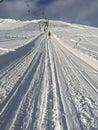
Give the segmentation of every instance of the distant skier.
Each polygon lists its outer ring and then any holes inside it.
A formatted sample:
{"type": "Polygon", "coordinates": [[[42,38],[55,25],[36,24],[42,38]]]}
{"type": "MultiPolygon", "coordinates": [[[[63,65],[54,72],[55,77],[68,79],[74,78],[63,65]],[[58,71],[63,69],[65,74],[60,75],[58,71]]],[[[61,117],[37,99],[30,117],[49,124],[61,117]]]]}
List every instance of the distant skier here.
{"type": "Polygon", "coordinates": [[[51,37],[51,32],[49,30],[48,35],[49,40],[51,37]]]}

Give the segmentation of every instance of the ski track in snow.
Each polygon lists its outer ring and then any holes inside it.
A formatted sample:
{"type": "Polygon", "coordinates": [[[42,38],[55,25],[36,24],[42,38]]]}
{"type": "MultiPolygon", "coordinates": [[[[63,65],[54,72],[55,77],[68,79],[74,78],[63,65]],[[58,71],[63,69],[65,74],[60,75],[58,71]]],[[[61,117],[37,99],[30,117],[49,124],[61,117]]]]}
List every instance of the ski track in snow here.
{"type": "Polygon", "coordinates": [[[89,73],[82,71],[87,69],[93,72],[97,71],[84,61],[83,61],[78,57],[71,52],[54,36],[50,39],[47,38],[47,32],[40,34],[34,39],[27,44],[17,49],[13,52],[11,52],[5,55],[0,57],[3,60],[0,64],[1,71],[0,69],[0,130],[98,130],[98,89],[93,79],[89,73]],[[10,57],[9,61],[4,59],[10,57]]]}
{"type": "MultiPolygon", "coordinates": [[[[72,103],[74,102],[75,105],[74,106],[77,112],[77,115],[80,123],[81,129],[97,129],[98,127],[98,115],[96,115],[96,110],[98,113],[98,108],[97,110],[98,104],[95,103],[96,99],[97,101],[98,96],[98,92],[96,88],[94,87],[92,87],[92,83],[82,74],[81,70],[78,70],[76,66],[74,64],[69,55],[65,53],[64,47],[60,45],[60,43],[58,44],[58,40],[57,42],[53,42],[55,46],[56,49],[58,45],[58,56],[60,58],[61,58],[59,61],[61,62],[61,64],[63,72],[65,71],[64,75],[64,79],[65,77],[66,79],[65,85],[67,81],[68,88],[67,88],[70,94],[71,95],[67,97],[72,97],[72,103]],[[91,93],[93,93],[92,97],[91,98],[91,93]],[[63,61],[62,59],[62,57],[63,57],[63,61]],[[94,98],[95,100],[95,101],[93,100],[94,98]],[[64,68],[63,66],[64,63],[64,68]],[[61,52],[60,50],[61,48],[61,52]],[[63,55],[61,56],[59,55],[63,55]],[[65,63],[64,61],[65,59],[65,63]],[[88,90],[89,88],[89,92],[88,90]],[[65,64],[66,63],[68,64],[65,64]]],[[[77,125],[74,129],[78,129],[80,128],[75,128],[77,127],[77,125]]],[[[72,120],[76,120],[76,118],[72,120]]],[[[62,77],[61,80],[63,79],[62,77]]],[[[58,68],[60,68],[59,66],[58,68]]],[[[69,120],[68,122],[70,122],[69,120]]],[[[71,126],[70,124],[69,126],[71,126]]],[[[67,50],[66,51],[67,53],[67,50]]],[[[72,121],[71,122],[72,124],[72,121]]],[[[75,122],[76,124],[76,121],[75,122]]]]}

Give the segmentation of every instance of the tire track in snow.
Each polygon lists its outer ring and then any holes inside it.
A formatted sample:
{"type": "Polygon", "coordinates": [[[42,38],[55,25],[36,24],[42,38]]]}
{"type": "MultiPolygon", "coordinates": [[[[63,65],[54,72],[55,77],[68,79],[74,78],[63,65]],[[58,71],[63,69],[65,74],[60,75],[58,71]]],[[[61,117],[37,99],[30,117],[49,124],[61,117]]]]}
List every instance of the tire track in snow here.
{"type": "MultiPolygon", "coordinates": [[[[38,48],[36,44],[35,46],[34,40],[32,45],[31,41],[28,46],[30,46],[30,49],[26,49],[28,50],[23,54],[25,55],[21,54],[19,58],[19,55],[17,59],[17,56],[15,61],[14,61],[6,67],[2,69],[1,68],[1,72],[2,72],[0,76],[1,76],[0,79],[0,86],[1,84],[0,93],[0,101],[1,99],[0,103],[4,102],[3,101],[6,97],[7,95],[7,99],[5,100],[8,100],[8,96],[9,98],[8,94],[11,95],[10,92],[13,88],[14,86],[17,82],[23,75],[26,70],[31,62],[31,61],[34,56],[31,52],[33,51],[34,55],[36,52],[36,50],[34,50],[35,47],[38,48]]],[[[0,107],[1,106],[3,105],[0,105],[0,107]]],[[[21,52],[21,49],[20,50],[21,52]]]]}
{"type": "Polygon", "coordinates": [[[33,57],[34,59],[36,53],[37,55],[38,51],[38,50],[40,46],[36,46],[38,47],[34,50],[30,49],[30,52],[27,53],[25,57],[24,55],[25,58],[21,59],[22,58],[20,57],[21,60],[20,61],[18,65],[16,66],[14,66],[14,67],[6,76],[1,79],[1,91],[0,89],[1,93],[2,94],[2,89],[6,92],[4,96],[2,98],[2,95],[1,96],[3,103],[1,104],[0,105],[0,109],[2,108],[9,99],[10,97],[17,88],[17,85],[21,80],[22,76],[26,73],[25,72],[28,68],[32,60],[33,57]],[[16,87],[14,87],[15,85],[16,87]]]}
{"type": "Polygon", "coordinates": [[[61,130],[65,129],[67,130],[66,124],[65,122],[65,126],[62,127],[61,122],[63,122],[62,124],[64,125],[63,119],[65,118],[62,118],[62,120],[60,115],[63,108],[60,107],[64,106],[62,104],[60,96],[58,90],[59,92],[58,86],[57,88],[58,83],[57,82],[55,69],[54,62],[53,53],[50,46],[51,42],[50,44],[50,40],[48,40],[48,72],[49,70],[48,74],[48,78],[49,82],[48,87],[49,91],[48,89],[47,105],[45,118],[44,121],[45,119],[44,123],[46,124],[43,124],[47,126],[46,127],[45,129],[50,130],[50,129],[52,130],[56,129],[55,130],[59,129],[57,130],[61,130]],[[62,106],[60,106],[61,104],[62,106]]]}
{"type": "MultiPolygon", "coordinates": [[[[2,113],[0,120],[0,125],[1,123],[0,128],[4,129],[5,127],[5,123],[9,122],[9,119],[10,119],[12,115],[11,111],[12,112],[14,106],[15,111],[16,110],[18,105],[19,105],[21,99],[24,95],[26,92],[28,88],[26,87],[30,84],[28,83],[31,82],[31,78],[33,78],[33,77],[32,73],[29,72],[28,74],[28,70],[26,73],[26,76],[24,76],[21,82],[22,83],[19,83],[18,89],[15,91],[14,96],[12,96],[10,101],[8,102],[6,107],[3,108],[2,113]],[[5,122],[3,125],[3,120],[5,122]],[[24,91],[23,89],[24,87],[24,91]],[[10,118],[8,119],[6,118],[10,118]]],[[[34,66],[33,66],[32,70],[30,70],[30,67],[29,69],[31,72],[34,68],[35,70],[35,68],[37,65],[41,57],[41,55],[39,55],[38,60],[34,66]]]]}
{"type": "MultiPolygon", "coordinates": [[[[98,113],[98,103],[97,105],[93,98],[93,95],[91,98],[91,92],[86,89],[88,88],[81,88],[79,91],[79,89],[77,90],[73,88],[72,93],[75,98],[75,101],[74,101],[77,106],[76,107],[78,111],[78,112],[80,115],[79,114],[79,119],[81,120],[83,127],[83,129],[93,129],[97,130],[98,128],[98,117],[95,113],[95,112],[98,113]]],[[[80,77],[81,76],[84,82],[83,81],[84,85],[84,86],[82,85],[80,86],[86,87],[87,85],[92,88],[93,92],[95,91],[95,95],[97,99],[98,95],[97,97],[98,93],[95,88],[90,82],[82,73],[73,63],[67,55],[67,58],[69,62],[70,66],[74,67],[75,68],[75,72],[74,70],[72,70],[75,76],[77,76],[77,72],[80,76],[78,77],[78,81],[81,85],[82,84],[80,77]]]]}
{"type": "Polygon", "coordinates": [[[38,55],[37,53],[37,59],[35,54],[35,60],[36,62],[33,61],[34,59],[32,61],[29,67],[22,78],[21,79],[19,83],[17,84],[18,86],[19,87],[15,90],[14,95],[13,94],[9,101],[8,103],[7,101],[7,105],[3,108],[2,109],[1,115],[0,118],[1,118],[0,121],[0,128],[4,128],[3,129],[7,126],[5,124],[8,122],[6,121],[10,122],[10,117],[14,116],[10,114],[12,114],[12,113],[11,113],[13,109],[13,111],[13,115],[15,110],[16,110],[19,103],[23,95],[24,95],[28,88],[26,88],[26,85],[29,85],[29,82],[31,82],[31,77],[32,79],[33,73],[37,70],[34,70],[37,66],[41,57],[42,53],[43,52],[38,53],[37,51],[38,55]],[[16,101],[17,99],[17,103],[16,101]],[[34,71],[31,71],[32,70],[34,71]]]}
{"type": "MultiPolygon", "coordinates": [[[[81,74],[78,72],[77,72],[76,68],[72,63],[71,59],[68,57],[66,52],[63,47],[64,46],[61,46],[57,43],[59,42],[57,42],[56,47],[57,45],[58,44],[58,47],[61,53],[59,54],[62,54],[62,58],[64,56],[66,60],[65,63],[67,63],[66,65],[69,67],[66,70],[68,76],[69,74],[69,80],[71,84],[69,84],[71,94],[72,98],[77,110],[77,112],[79,115],[79,120],[81,121],[82,127],[82,128],[86,130],[90,129],[94,129],[97,130],[98,126],[97,122],[98,120],[98,116],[94,115],[94,111],[98,112],[97,111],[96,107],[97,107],[92,98],[93,97],[89,97],[89,95],[87,91],[85,89],[82,84],[84,84],[84,82],[82,81],[79,75],[81,74]],[[78,88],[76,87],[78,84],[78,88]],[[74,81],[71,81],[72,79],[74,81]],[[73,73],[72,75],[70,74],[73,73]],[[79,77],[76,76],[78,75],[79,77]],[[80,87],[80,91],[79,89],[80,87]],[[93,110],[94,109],[96,110],[93,110]]],[[[89,85],[90,85],[87,81],[85,82],[89,85]]],[[[83,78],[82,79],[84,79],[84,77],[82,77],[84,75],[80,76],[83,78]]],[[[63,65],[63,62],[62,63],[63,65]]]]}
{"type": "Polygon", "coordinates": [[[9,72],[19,63],[22,61],[20,60],[27,58],[25,57],[29,55],[31,50],[36,46],[34,42],[38,39],[36,38],[38,38],[43,34],[41,34],[39,35],[29,43],[26,45],[15,50],[17,51],[13,52],[15,53],[11,52],[2,56],[0,56],[0,62],[1,60],[0,66],[1,70],[0,71],[0,79],[1,79],[9,72]],[[8,57],[9,60],[9,56],[10,58],[9,62],[6,61],[8,57]],[[23,52],[21,54],[18,52],[23,52]],[[32,43],[33,41],[33,45],[32,43]],[[3,63],[3,67],[2,65],[3,63]]]}
{"type": "MultiPolygon", "coordinates": [[[[41,83],[43,78],[44,66],[43,62],[44,60],[45,54],[43,53],[36,71],[33,78],[31,82],[28,90],[24,96],[24,98],[22,98],[21,102],[17,111],[17,113],[16,117],[15,117],[13,122],[10,128],[10,129],[13,128],[15,130],[19,130],[21,129],[26,130],[35,129],[36,126],[35,125],[36,118],[35,115],[37,114],[38,108],[37,106],[38,102],[41,89],[41,83]]],[[[44,48],[43,49],[44,51],[44,48]]]]}
{"type": "Polygon", "coordinates": [[[59,55],[61,54],[57,53],[57,46],[56,42],[52,41],[51,44],[52,44],[51,48],[53,48],[53,52],[55,61],[56,74],[58,81],[59,85],[58,83],[58,91],[60,103],[61,104],[63,108],[61,108],[62,112],[61,110],[61,118],[63,129],[65,129],[65,128],[70,130],[75,129],[81,130],[79,121],[77,115],[75,107],[72,101],[71,95],[69,91],[68,85],[65,78],[64,71],[62,68],[63,68],[63,65],[61,61],[65,62],[63,61],[65,60],[61,58],[63,57],[59,55]],[[73,114],[74,116],[71,115],[73,114]]]}
{"type": "MultiPolygon", "coordinates": [[[[58,73],[56,59],[58,58],[54,55],[53,51],[54,52],[56,51],[52,49],[54,47],[52,46],[51,48],[53,56],[54,66],[54,70],[56,82],[56,91],[58,98],[58,103],[59,107],[58,107],[60,112],[59,113],[60,123],[60,127],[63,127],[59,129],[62,130],[60,129],[64,130],[67,130],[68,129],[67,126],[65,114],[64,105],[62,99],[62,94],[60,90],[60,83],[58,73]]],[[[50,43],[51,45],[51,42],[50,43]]]]}
{"type": "Polygon", "coordinates": [[[52,73],[50,59],[51,61],[50,57],[49,52],[48,40],[46,44],[47,44],[47,61],[48,59],[47,63],[48,77],[47,78],[48,82],[47,87],[48,87],[47,100],[46,113],[44,119],[44,124],[43,124],[45,128],[43,129],[51,130],[49,129],[53,130],[54,130],[55,125],[54,127],[53,114],[53,107],[54,103],[53,102],[54,98],[53,91],[53,83],[52,79],[53,81],[52,77],[52,73]]]}
{"type": "Polygon", "coordinates": [[[46,36],[44,33],[45,39],[43,39],[43,42],[44,48],[42,48],[43,58],[41,62],[43,63],[40,65],[40,69],[38,74],[40,79],[40,77],[42,77],[40,82],[38,84],[38,88],[39,86],[37,93],[38,93],[35,100],[34,109],[32,115],[32,122],[30,127],[28,128],[31,130],[36,130],[34,129],[38,130],[37,129],[39,130],[38,123],[37,122],[41,123],[39,120],[39,114],[41,102],[42,96],[42,94],[44,90],[43,91],[43,86],[42,85],[44,84],[42,84],[44,76],[45,68],[45,62],[44,64],[45,60],[45,56],[46,52],[45,48],[46,44],[45,46],[46,42],[46,36]],[[42,69],[42,64],[43,66],[43,73],[41,73],[42,69]]]}
{"type": "Polygon", "coordinates": [[[68,55],[67,58],[71,65],[75,68],[85,81],[86,82],[88,83],[86,84],[90,84],[89,85],[96,93],[97,95],[98,93],[98,91],[95,87],[85,75],[80,71],[74,63],[70,58],[68,55]]]}
{"type": "Polygon", "coordinates": [[[12,63],[12,61],[14,61],[19,58],[23,56],[28,53],[35,44],[31,44],[34,43],[36,43],[34,42],[42,36],[42,34],[41,34],[39,35],[29,43],[19,48],[17,48],[15,52],[9,52],[9,53],[4,55],[0,55],[0,62],[1,60],[0,64],[0,68],[2,68],[2,69],[6,67],[12,63]]]}
{"type": "Polygon", "coordinates": [[[48,91],[48,83],[49,85],[48,81],[49,83],[48,78],[48,50],[47,46],[48,48],[47,40],[47,36],[46,39],[44,43],[45,43],[45,54],[44,67],[45,67],[44,70],[43,78],[42,85],[42,93],[41,91],[42,94],[40,96],[40,101],[38,102],[40,102],[39,106],[40,108],[38,114],[38,120],[36,120],[36,129],[40,130],[44,129],[42,130],[45,130],[45,125],[44,118],[46,113],[47,103],[48,93],[49,89],[48,91]]]}

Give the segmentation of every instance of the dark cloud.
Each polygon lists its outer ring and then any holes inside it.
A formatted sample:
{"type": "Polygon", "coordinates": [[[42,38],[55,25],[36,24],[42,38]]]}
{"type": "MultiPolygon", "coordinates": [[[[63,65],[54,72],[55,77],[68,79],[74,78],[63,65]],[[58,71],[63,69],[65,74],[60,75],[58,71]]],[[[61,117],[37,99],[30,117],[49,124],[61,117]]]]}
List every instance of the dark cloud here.
{"type": "Polygon", "coordinates": [[[39,18],[42,18],[42,9],[44,6],[45,12],[46,17],[50,19],[54,19],[66,21],[66,20],[70,22],[76,22],[84,24],[90,24],[88,25],[98,26],[98,0],[3,0],[0,4],[0,17],[5,18],[12,18],[24,20],[39,18]]]}
{"type": "Polygon", "coordinates": [[[26,11],[25,11],[27,7],[25,2],[21,1],[13,1],[15,2],[8,1],[4,1],[4,3],[0,4],[0,17],[5,18],[20,18],[25,17],[25,15],[26,11]]]}
{"type": "Polygon", "coordinates": [[[58,0],[38,0],[37,4],[41,6],[42,4],[42,6],[50,4],[58,0]]]}
{"type": "Polygon", "coordinates": [[[0,0],[0,3],[4,1],[2,0],[0,0]]]}

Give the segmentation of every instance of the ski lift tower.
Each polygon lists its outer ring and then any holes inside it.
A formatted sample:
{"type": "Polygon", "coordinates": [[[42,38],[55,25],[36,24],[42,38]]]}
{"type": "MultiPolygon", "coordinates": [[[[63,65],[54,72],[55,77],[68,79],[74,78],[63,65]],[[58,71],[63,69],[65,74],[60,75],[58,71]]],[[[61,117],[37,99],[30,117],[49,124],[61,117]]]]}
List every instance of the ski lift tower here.
{"type": "Polygon", "coordinates": [[[49,24],[49,20],[47,19],[46,18],[45,9],[43,7],[42,12],[42,20],[38,22],[40,31],[42,31],[46,32],[48,29],[49,24]]]}

